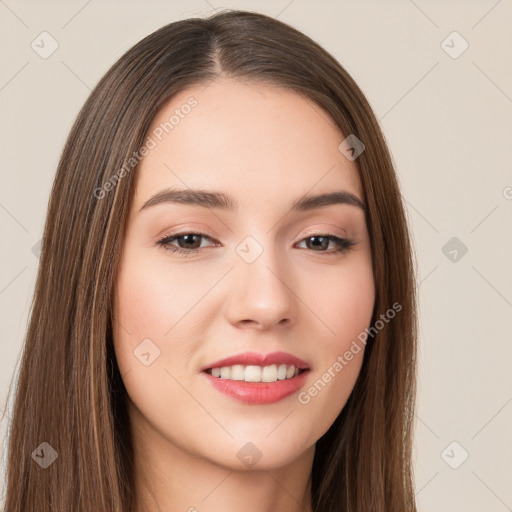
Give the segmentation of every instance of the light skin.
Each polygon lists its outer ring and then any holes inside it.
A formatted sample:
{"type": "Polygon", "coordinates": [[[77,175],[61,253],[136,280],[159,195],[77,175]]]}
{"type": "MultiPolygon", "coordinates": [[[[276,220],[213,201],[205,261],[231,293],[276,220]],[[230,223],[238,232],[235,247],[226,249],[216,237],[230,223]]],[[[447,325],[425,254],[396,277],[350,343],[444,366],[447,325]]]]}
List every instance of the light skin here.
{"type": "Polygon", "coordinates": [[[248,351],[263,353],[286,351],[306,361],[311,367],[302,391],[307,391],[350,347],[353,340],[370,324],[375,297],[370,242],[363,209],[352,204],[333,204],[302,212],[290,211],[293,202],[305,195],[344,191],[365,203],[356,165],[337,149],[344,137],[321,109],[295,92],[271,86],[219,78],[207,87],[199,85],[180,92],[164,106],[154,120],[148,135],[193,96],[199,103],[140,161],[115,291],[114,349],[130,400],[129,410],[133,431],[138,512],[151,510],[275,512],[311,510],[310,478],[316,441],[328,430],[346,403],[360,371],[363,349],[305,405],[299,402],[297,392],[275,403],[258,405],[243,403],[216,390],[200,371],[205,364],[248,351]],[[164,202],[141,208],[152,196],[168,188],[223,192],[239,203],[235,211],[164,202]],[[236,455],[250,441],[262,456],[249,468],[236,455]],[[147,366],[133,354],[145,338],[151,354],[161,353],[147,366]],[[236,249],[249,236],[249,251],[263,250],[251,264],[236,249]],[[172,234],[175,238],[167,246],[185,251],[199,247],[199,251],[188,256],[170,251],[157,242],[172,234]],[[354,245],[338,253],[339,244],[328,236],[351,239],[354,245]],[[188,240],[183,234],[205,234],[188,240]]]}

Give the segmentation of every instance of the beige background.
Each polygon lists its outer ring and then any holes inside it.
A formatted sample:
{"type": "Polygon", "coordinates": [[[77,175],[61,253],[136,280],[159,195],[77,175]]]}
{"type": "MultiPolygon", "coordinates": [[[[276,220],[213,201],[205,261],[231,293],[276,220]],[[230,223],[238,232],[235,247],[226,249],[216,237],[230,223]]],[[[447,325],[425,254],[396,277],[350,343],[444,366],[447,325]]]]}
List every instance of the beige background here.
{"type": "MultiPolygon", "coordinates": [[[[510,223],[512,208],[512,58],[512,0],[487,0],[450,2],[421,0],[309,2],[303,0],[245,1],[196,0],[188,2],[98,0],[44,1],[0,0],[0,65],[1,153],[0,224],[2,247],[0,271],[0,407],[5,408],[8,388],[20,355],[38,263],[36,246],[41,236],[49,193],[63,143],[77,112],[100,77],[135,42],[166,23],[191,16],[204,16],[223,6],[260,11],[292,24],[319,42],[343,64],[363,89],[381,122],[399,173],[416,245],[421,294],[420,384],[417,419],[415,461],[417,498],[420,511],[512,511],[512,378],[511,374],[512,250],[510,223]],[[59,43],[56,51],[44,60],[30,45],[45,30],[59,43]],[[466,43],[470,46],[455,59],[466,43]],[[461,243],[468,249],[462,256],[461,243]]],[[[5,437],[8,418],[1,424],[0,485],[5,471],[5,437]]]]}

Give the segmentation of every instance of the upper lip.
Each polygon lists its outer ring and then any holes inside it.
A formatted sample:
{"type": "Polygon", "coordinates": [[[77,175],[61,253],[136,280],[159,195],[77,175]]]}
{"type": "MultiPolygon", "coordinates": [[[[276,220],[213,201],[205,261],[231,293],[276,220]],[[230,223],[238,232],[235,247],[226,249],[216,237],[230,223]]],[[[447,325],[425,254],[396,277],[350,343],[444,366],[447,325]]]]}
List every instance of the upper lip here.
{"type": "Polygon", "coordinates": [[[303,360],[291,354],[280,351],[266,354],[262,354],[255,352],[247,352],[228,357],[208,364],[202,367],[200,371],[203,371],[214,368],[237,365],[246,365],[269,366],[274,364],[278,365],[280,364],[293,365],[300,369],[309,369],[309,365],[303,360]]]}

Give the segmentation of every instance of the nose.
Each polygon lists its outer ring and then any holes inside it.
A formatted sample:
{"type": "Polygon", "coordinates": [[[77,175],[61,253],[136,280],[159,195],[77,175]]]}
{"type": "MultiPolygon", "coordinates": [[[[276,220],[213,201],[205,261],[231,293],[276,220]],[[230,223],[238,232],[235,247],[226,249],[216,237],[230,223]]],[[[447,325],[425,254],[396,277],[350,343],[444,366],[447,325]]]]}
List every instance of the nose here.
{"type": "Polygon", "coordinates": [[[282,255],[277,254],[277,250],[266,244],[261,254],[251,264],[238,255],[235,256],[235,267],[231,273],[230,285],[227,293],[226,314],[230,323],[238,327],[251,327],[261,330],[271,329],[275,326],[291,326],[296,320],[298,298],[294,289],[296,287],[290,265],[282,255]]]}

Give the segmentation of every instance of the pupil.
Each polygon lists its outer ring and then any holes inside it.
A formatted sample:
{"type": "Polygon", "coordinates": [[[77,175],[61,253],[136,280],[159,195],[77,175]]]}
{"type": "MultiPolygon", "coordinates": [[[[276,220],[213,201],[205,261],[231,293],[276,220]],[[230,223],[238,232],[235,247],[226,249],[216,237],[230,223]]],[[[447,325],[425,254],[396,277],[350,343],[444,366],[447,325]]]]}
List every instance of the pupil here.
{"type": "Polygon", "coordinates": [[[310,238],[312,239],[310,240],[316,240],[316,241],[320,240],[324,240],[324,243],[313,243],[313,246],[318,247],[325,247],[325,237],[321,237],[315,236],[310,238]]]}
{"type": "MultiPolygon", "coordinates": [[[[186,244],[189,243],[189,245],[194,243],[193,237],[197,237],[197,235],[184,235],[182,238],[185,240],[186,244]]],[[[197,241],[196,242],[197,244],[197,241]]]]}

